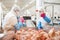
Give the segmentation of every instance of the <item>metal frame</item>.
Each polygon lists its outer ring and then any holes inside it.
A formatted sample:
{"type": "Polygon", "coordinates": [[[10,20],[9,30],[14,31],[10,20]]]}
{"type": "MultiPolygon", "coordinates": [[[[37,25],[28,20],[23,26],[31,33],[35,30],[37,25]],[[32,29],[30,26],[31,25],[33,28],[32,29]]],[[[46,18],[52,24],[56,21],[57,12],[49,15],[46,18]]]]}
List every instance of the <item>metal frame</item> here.
{"type": "Polygon", "coordinates": [[[52,3],[48,2],[43,2],[46,4],[50,4],[54,5],[52,4],[56,5],[60,5],[60,3],[54,3],[50,2],[52,3]]]}
{"type": "Polygon", "coordinates": [[[52,5],[52,22],[53,24],[53,20],[54,12],[54,5],[60,5],[60,3],[56,3],[48,2],[44,2],[44,4],[48,4],[52,5]]]}

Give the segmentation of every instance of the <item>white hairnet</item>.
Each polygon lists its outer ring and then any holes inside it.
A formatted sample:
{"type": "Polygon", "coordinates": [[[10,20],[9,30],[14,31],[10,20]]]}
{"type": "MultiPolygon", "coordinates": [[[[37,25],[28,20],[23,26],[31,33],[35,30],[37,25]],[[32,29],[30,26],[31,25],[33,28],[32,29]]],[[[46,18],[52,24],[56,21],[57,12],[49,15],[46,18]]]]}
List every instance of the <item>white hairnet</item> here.
{"type": "Polygon", "coordinates": [[[14,4],[11,10],[11,12],[12,12],[16,13],[17,11],[17,14],[15,14],[19,16],[21,12],[21,10],[19,6],[15,4],[14,4]]]}
{"type": "Polygon", "coordinates": [[[19,6],[15,4],[14,5],[11,10],[11,11],[18,10],[20,11],[21,10],[19,6]]]}

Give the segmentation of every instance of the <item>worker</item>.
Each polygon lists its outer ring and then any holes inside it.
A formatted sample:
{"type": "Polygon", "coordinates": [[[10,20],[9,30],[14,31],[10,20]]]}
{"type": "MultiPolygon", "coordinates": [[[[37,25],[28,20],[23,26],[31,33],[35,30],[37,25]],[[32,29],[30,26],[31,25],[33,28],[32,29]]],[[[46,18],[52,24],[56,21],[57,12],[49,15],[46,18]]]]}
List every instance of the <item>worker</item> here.
{"type": "Polygon", "coordinates": [[[20,12],[19,8],[15,5],[14,5],[9,13],[6,14],[3,21],[2,27],[4,31],[4,35],[6,35],[1,39],[4,40],[13,40],[13,39],[15,35],[15,27],[13,27],[17,24],[18,20],[17,20],[19,17],[19,12],[20,12]]]}
{"type": "Polygon", "coordinates": [[[18,9],[15,5],[10,12],[6,14],[4,18],[2,27],[4,31],[4,33],[6,33],[8,29],[14,29],[14,25],[18,23],[16,22],[19,20],[17,20],[19,13],[19,7],[18,9]]]}
{"type": "Polygon", "coordinates": [[[38,24],[37,25],[38,29],[43,29],[43,27],[47,24],[51,22],[51,19],[50,21],[49,16],[48,18],[42,9],[40,12],[40,19],[38,20],[38,24]]]}

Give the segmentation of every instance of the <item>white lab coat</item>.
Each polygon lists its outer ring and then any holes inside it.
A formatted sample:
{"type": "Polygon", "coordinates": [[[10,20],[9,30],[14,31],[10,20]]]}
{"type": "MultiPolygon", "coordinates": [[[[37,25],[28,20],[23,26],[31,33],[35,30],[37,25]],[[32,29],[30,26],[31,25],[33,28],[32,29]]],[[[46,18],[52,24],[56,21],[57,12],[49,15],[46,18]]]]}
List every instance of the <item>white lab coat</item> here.
{"type": "Polygon", "coordinates": [[[17,22],[17,18],[14,13],[14,11],[10,11],[9,14],[8,12],[4,18],[2,28],[5,30],[9,28],[13,28],[14,26],[17,22]]]}

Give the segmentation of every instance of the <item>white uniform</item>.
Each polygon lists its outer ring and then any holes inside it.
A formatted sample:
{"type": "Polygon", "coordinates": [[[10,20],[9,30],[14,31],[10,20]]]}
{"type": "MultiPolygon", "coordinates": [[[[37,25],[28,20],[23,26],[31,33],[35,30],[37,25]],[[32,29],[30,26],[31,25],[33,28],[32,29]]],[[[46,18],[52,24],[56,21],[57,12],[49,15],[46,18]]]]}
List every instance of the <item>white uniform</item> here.
{"type": "Polygon", "coordinates": [[[8,13],[7,13],[5,17],[4,18],[2,27],[4,28],[2,29],[6,29],[5,30],[9,28],[13,28],[13,26],[17,23],[17,19],[13,11],[12,11],[8,13]]]}

